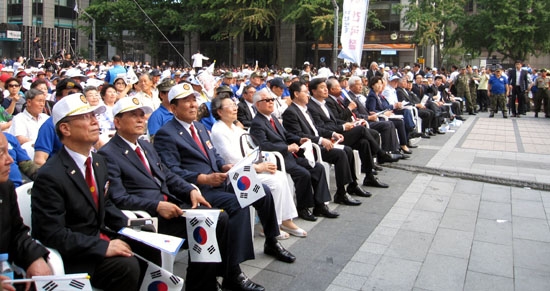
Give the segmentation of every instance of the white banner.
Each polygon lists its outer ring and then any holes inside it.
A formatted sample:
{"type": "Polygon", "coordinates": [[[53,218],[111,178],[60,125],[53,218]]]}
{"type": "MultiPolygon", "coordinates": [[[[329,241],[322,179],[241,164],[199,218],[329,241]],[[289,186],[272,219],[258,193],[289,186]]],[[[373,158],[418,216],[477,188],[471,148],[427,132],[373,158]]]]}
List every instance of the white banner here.
{"type": "Polygon", "coordinates": [[[369,0],[344,0],[341,35],[340,41],[342,46],[342,49],[338,57],[345,60],[356,63],[360,65],[361,61],[367,18],[369,0]]]}
{"type": "Polygon", "coordinates": [[[184,281],[183,279],[152,263],[147,260],[148,267],[146,272],[141,286],[140,291],[160,290],[167,291],[180,291],[183,287],[184,281]]]}
{"type": "Polygon", "coordinates": [[[216,236],[216,228],[220,210],[190,209],[186,209],[184,214],[186,218],[190,258],[192,262],[202,262],[217,263],[222,261],[216,236]]]}
{"type": "Polygon", "coordinates": [[[256,159],[257,152],[253,152],[234,165],[227,173],[237,198],[242,208],[246,207],[261,198],[265,196],[265,193],[261,182],[254,168],[253,164],[256,159]]]}

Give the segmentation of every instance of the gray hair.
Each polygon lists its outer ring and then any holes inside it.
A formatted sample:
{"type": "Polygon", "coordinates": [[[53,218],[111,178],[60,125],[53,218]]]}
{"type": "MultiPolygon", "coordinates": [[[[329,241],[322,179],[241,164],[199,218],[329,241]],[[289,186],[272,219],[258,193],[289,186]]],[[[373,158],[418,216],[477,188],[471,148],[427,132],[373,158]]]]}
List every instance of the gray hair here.
{"type": "Polygon", "coordinates": [[[350,84],[355,84],[357,81],[362,82],[361,78],[358,76],[352,76],[348,81],[349,84],[352,85],[350,84]]]}
{"type": "Polygon", "coordinates": [[[267,88],[264,88],[260,90],[255,92],[253,96],[253,102],[255,105],[258,101],[262,100],[262,96],[263,94],[267,94],[267,96],[270,96],[270,94],[267,88]]]}
{"type": "Polygon", "coordinates": [[[34,88],[29,90],[25,93],[25,99],[27,100],[31,100],[35,98],[36,96],[41,95],[46,95],[46,93],[40,90],[34,88]]]}

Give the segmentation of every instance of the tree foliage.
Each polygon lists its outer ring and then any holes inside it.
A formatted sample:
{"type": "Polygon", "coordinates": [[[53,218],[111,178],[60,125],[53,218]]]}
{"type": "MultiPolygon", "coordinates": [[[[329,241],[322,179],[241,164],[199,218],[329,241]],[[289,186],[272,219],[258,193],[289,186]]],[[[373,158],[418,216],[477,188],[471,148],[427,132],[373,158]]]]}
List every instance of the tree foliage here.
{"type": "Polygon", "coordinates": [[[449,51],[446,46],[454,41],[452,32],[456,23],[462,19],[465,15],[464,9],[468,0],[410,0],[410,4],[400,7],[406,10],[403,20],[405,24],[411,28],[416,28],[414,40],[418,45],[425,46],[429,46],[433,45],[439,48],[438,52],[440,53],[437,58],[440,64],[443,58],[449,58],[444,54],[449,51]]]}
{"type": "Polygon", "coordinates": [[[477,0],[477,12],[462,19],[457,26],[457,33],[461,35],[460,39],[464,47],[470,51],[479,52],[484,48],[490,53],[497,52],[512,61],[517,60],[524,60],[530,55],[539,55],[543,53],[550,53],[550,33],[548,33],[548,25],[550,21],[550,2],[534,0],[513,0],[503,1],[477,0]]]}

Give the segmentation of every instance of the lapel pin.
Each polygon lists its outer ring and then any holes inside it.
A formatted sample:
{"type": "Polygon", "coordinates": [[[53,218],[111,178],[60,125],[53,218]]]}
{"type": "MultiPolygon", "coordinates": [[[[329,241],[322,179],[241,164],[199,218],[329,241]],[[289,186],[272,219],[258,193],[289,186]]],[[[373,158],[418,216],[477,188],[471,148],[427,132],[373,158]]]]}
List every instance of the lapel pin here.
{"type": "Polygon", "coordinates": [[[183,132],[179,132],[180,135],[183,135],[183,132]]]}
{"type": "Polygon", "coordinates": [[[127,149],[125,152],[126,156],[127,155],[129,151],[127,149]]]}
{"type": "Polygon", "coordinates": [[[75,170],[74,169],[70,172],[73,176],[75,174],[75,170]]]}
{"type": "Polygon", "coordinates": [[[95,164],[97,168],[99,165],[99,163],[97,162],[95,164]]]}

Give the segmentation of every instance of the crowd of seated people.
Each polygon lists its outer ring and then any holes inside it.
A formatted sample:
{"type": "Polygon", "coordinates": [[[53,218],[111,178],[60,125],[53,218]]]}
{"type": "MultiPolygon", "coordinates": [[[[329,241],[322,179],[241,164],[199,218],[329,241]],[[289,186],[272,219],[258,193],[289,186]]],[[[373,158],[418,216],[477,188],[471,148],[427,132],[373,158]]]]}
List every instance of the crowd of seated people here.
{"type": "MultiPolygon", "coordinates": [[[[439,130],[443,117],[460,118],[461,104],[443,105],[451,102],[442,83],[443,78],[437,75],[433,84],[414,83],[396,71],[390,78],[374,66],[364,75],[356,65],[353,72],[334,75],[286,71],[272,74],[261,69],[242,71],[211,72],[206,70],[140,67],[122,62],[119,56],[113,56],[112,61],[101,66],[76,66],[72,68],[25,71],[24,66],[17,72],[2,70],[0,85],[4,90],[0,112],[0,125],[4,134],[0,139],[0,157],[6,161],[2,166],[11,168],[8,179],[0,180],[7,195],[26,182],[35,181],[32,191],[32,235],[46,246],[56,248],[64,259],[66,273],[85,272],[91,274],[91,285],[105,290],[136,289],[143,277],[144,265],[132,255],[133,250],[144,253],[146,258],[158,263],[158,253],[134,241],[122,240],[116,233],[128,221],[119,209],[142,210],[159,219],[159,232],[185,238],[187,234],[182,213],[189,208],[217,208],[225,210],[219,218],[216,234],[222,253],[222,263],[200,264],[189,262],[186,277],[187,290],[263,290],[263,286],[249,279],[240,268],[240,264],[255,257],[250,222],[250,213],[256,213],[262,227],[260,233],[265,239],[263,252],[282,262],[291,263],[298,259],[278,241],[294,236],[304,238],[309,234],[299,226],[304,220],[315,221],[320,217],[335,219],[344,216],[346,208],[336,211],[331,203],[358,207],[380,188],[392,187],[375,177],[385,164],[411,158],[415,145],[411,140],[445,133],[439,130]],[[228,179],[228,171],[251,151],[257,151],[253,166],[264,189],[265,196],[246,207],[242,208],[228,179]],[[320,159],[334,166],[328,170],[305,151],[311,144],[319,146],[320,159]],[[270,152],[276,152],[284,158],[284,169],[274,160],[262,160],[270,152]],[[335,177],[336,192],[331,194],[326,175],[335,177]],[[421,119],[416,119],[409,107],[416,108],[421,119]],[[224,277],[220,287],[217,277],[224,277]]],[[[34,255],[21,265],[30,268],[28,274],[51,273],[40,264],[46,252],[37,246],[34,255]]]]}

